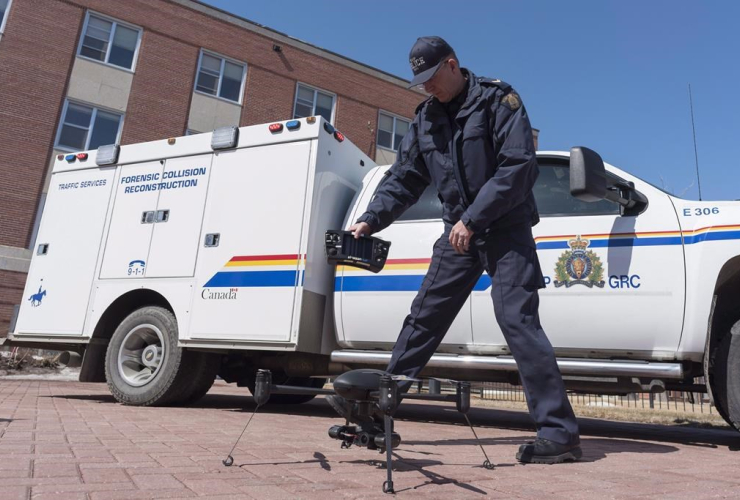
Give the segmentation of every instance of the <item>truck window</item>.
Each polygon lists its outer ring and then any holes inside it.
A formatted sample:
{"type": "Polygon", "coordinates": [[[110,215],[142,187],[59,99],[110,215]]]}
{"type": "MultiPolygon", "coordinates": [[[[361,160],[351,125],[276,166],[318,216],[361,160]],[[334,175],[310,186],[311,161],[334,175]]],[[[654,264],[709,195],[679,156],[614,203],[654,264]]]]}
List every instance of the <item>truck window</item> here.
{"type": "Polygon", "coordinates": [[[413,205],[396,220],[400,221],[407,220],[427,220],[434,219],[441,220],[443,212],[442,206],[436,188],[430,184],[424,192],[416,204],[413,205]]]}
{"type": "Polygon", "coordinates": [[[540,174],[534,186],[534,193],[537,206],[540,216],[604,215],[620,215],[620,210],[618,204],[603,200],[596,202],[584,202],[573,197],[570,193],[569,170],[568,166],[540,164],[540,174]]]}

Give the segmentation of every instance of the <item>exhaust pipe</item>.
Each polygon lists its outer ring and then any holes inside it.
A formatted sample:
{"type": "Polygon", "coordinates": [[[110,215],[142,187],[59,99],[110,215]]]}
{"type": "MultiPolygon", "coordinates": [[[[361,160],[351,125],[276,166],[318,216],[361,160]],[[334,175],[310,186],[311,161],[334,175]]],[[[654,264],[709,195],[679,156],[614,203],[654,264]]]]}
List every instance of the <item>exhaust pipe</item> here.
{"type": "Polygon", "coordinates": [[[82,366],[82,359],[81,355],[76,352],[70,351],[64,351],[57,356],[56,361],[62,368],[76,368],[82,366]]]}

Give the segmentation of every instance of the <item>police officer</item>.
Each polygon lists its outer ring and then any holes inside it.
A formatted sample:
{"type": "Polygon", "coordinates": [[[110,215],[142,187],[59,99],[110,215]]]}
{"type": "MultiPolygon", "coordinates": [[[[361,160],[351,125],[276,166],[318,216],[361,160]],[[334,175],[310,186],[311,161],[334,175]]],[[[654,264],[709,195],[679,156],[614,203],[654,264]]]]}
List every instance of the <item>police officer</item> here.
{"type": "MultiPolygon", "coordinates": [[[[364,213],[351,228],[357,238],[382,230],[416,202],[430,183],[436,188],[443,203],[445,230],[434,246],[430,266],[400,333],[387,369],[390,373],[416,377],[432,356],[484,270],[490,275],[495,316],[517,365],[531,414],[537,429],[537,440],[521,446],[516,456],[522,462],[554,463],[581,458],[577,423],[567,397],[551,344],[540,324],[538,313],[538,289],[544,286],[531,228],[539,220],[532,189],[539,173],[531,129],[527,114],[518,94],[507,84],[498,80],[480,77],[461,67],[452,48],[440,37],[421,37],[410,51],[410,62],[414,77],[409,88],[420,85],[432,96],[418,106],[415,118],[401,144],[397,158],[364,213]]],[[[345,403],[335,396],[328,400],[344,417],[349,415],[345,403]]]]}

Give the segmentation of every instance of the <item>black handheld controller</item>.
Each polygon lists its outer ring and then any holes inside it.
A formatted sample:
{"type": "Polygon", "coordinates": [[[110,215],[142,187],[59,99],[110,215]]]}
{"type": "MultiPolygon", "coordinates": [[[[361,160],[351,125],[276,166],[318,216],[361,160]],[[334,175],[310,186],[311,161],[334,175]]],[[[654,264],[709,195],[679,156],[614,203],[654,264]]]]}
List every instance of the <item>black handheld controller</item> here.
{"type": "Polygon", "coordinates": [[[325,249],[329,263],[348,265],[368,270],[375,273],[379,272],[384,267],[391,242],[374,237],[364,235],[356,240],[351,231],[337,230],[328,230],[325,235],[325,249]]]}

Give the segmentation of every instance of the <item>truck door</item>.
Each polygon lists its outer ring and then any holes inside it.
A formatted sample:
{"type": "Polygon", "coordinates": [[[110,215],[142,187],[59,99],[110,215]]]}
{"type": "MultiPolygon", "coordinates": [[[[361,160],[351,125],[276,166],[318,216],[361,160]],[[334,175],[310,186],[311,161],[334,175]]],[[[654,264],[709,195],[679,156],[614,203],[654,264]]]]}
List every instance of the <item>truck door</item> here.
{"type": "Polygon", "coordinates": [[[219,152],[214,155],[213,170],[209,186],[196,271],[196,278],[189,337],[195,339],[235,339],[257,341],[286,342],[290,340],[296,288],[300,282],[303,259],[300,250],[311,149],[311,141],[302,141],[219,152]]]}
{"type": "Polygon", "coordinates": [[[108,167],[57,173],[53,174],[38,236],[34,255],[29,272],[16,330],[17,334],[81,335],[100,249],[103,230],[108,211],[116,167],[108,167]]]}
{"type": "Polygon", "coordinates": [[[177,277],[189,277],[194,275],[196,257],[199,249],[199,241],[212,158],[212,154],[200,155],[166,160],[162,175],[162,187],[159,191],[159,198],[156,206],[151,243],[148,254],[146,273],[146,278],[177,277]]]}
{"type": "MultiPolygon", "coordinates": [[[[571,350],[587,350],[601,354],[618,351],[641,351],[652,354],[675,352],[681,335],[685,294],[684,260],[677,215],[668,195],[639,180],[625,175],[648,200],[648,207],[637,216],[622,216],[617,204],[604,200],[592,203],[582,202],[570,196],[568,163],[540,159],[540,176],[534,189],[541,220],[533,229],[540,261],[547,286],[540,293],[540,315],[542,324],[553,346],[564,356],[571,350]]],[[[473,325],[475,344],[505,350],[505,341],[494,317],[490,295],[490,281],[473,293],[473,325]]]]}
{"type": "Polygon", "coordinates": [[[121,166],[116,188],[113,211],[105,245],[105,250],[100,275],[100,279],[117,278],[144,278],[153,229],[159,191],[156,189],[161,179],[164,161],[153,161],[132,165],[121,166]]]}
{"type": "MultiPolygon", "coordinates": [[[[389,257],[383,270],[377,274],[350,267],[337,269],[337,291],[341,291],[342,325],[343,339],[361,348],[364,344],[395,343],[405,318],[409,313],[412,302],[421,285],[430,263],[433,246],[444,230],[442,219],[442,208],[435,189],[431,186],[423,194],[419,201],[390,226],[374,235],[392,242],[389,257]]],[[[472,342],[470,309],[470,299],[467,300],[443,340],[443,346],[454,349],[472,342]]],[[[375,190],[371,189],[359,199],[352,221],[364,212],[375,190]]],[[[384,173],[379,171],[373,181],[384,173]]]]}
{"type": "Polygon", "coordinates": [[[212,155],[208,154],[122,166],[118,184],[100,278],[141,278],[184,277],[193,276],[210,170],[212,155]]]}

